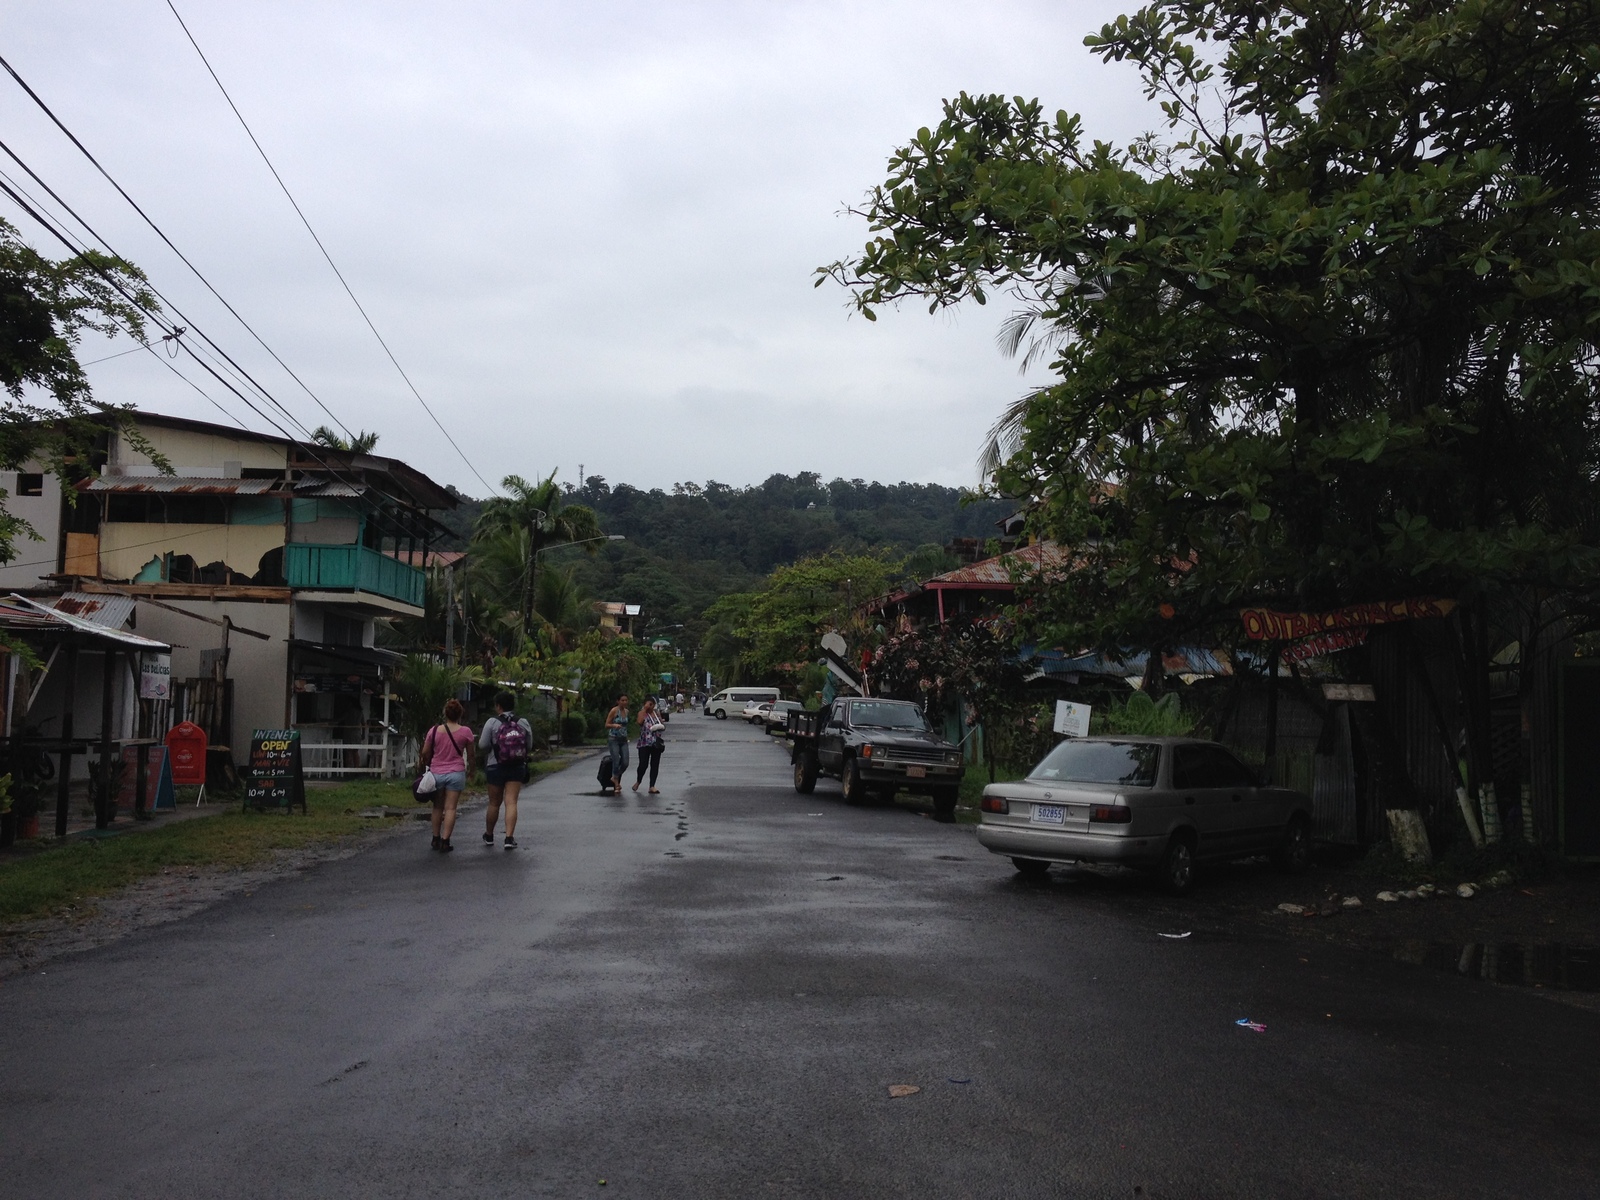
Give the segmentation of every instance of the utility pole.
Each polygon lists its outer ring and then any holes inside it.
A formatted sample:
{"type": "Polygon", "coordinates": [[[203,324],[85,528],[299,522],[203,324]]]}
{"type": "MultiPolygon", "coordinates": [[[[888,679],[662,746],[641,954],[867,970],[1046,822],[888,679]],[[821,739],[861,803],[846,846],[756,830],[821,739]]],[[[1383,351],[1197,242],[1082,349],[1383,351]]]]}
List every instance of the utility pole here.
{"type": "Polygon", "coordinates": [[[455,665],[455,602],[453,580],[454,563],[446,565],[446,609],[445,652],[447,663],[455,665]]]}

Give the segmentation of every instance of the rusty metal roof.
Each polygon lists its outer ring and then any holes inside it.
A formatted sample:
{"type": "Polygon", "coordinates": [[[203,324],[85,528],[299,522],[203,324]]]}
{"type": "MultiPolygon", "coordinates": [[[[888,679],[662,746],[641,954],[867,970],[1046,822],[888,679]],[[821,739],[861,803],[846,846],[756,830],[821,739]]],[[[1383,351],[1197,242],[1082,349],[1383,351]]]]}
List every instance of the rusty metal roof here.
{"type": "Polygon", "coordinates": [[[1056,571],[1071,561],[1071,554],[1057,543],[1047,541],[1012,551],[956,569],[928,580],[922,586],[929,589],[971,587],[1010,587],[1016,579],[1056,571]]]}
{"type": "Polygon", "coordinates": [[[13,593],[0,606],[0,627],[64,632],[69,630],[87,634],[102,641],[144,651],[170,652],[172,648],[169,644],[118,629],[109,628],[86,618],[55,610],[38,601],[13,593]]]}
{"type": "Polygon", "coordinates": [[[81,490],[94,493],[135,494],[141,493],[184,494],[260,495],[270,493],[282,482],[276,479],[208,478],[166,476],[118,476],[96,478],[78,486],[81,490]]]}
{"type": "Polygon", "coordinates": [[[126,625],[133,612],[136,601],[133,596],[116,594],[93,594],[77,592],[68,592],[50,602],[56,613],[78,617],[112,629],[120,629],[126,625]]]}

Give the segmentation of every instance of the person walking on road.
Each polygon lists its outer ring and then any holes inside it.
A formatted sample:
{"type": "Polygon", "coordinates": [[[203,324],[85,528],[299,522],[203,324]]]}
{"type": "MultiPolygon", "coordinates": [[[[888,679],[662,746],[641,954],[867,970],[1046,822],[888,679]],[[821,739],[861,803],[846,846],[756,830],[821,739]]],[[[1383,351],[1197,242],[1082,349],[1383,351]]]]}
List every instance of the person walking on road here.
{"type": "Polygon", "coordinates": [[[637,744],[639,755],[636,780],[631,790],[637,793],[648,769],[651,794],[660,794],[656,785],[661,755],[664,750],[663,732],[666,726],[666,719],[659,713],[656,699],[650,698],[643,703],[639,716],[640,734],[637,744]]]}
{"type": "Polygon", "coordinates": [[[628,767],[629,717],[629,696],[622,694],[607,715],[605,722],[612,768],[613,792],[616,796],[621,794],[623,776],[628,767]]]}
{"type": "Polygon", "coordinates": [[[485,722],[478,743],[485,753],[484,763],[488,790],[488,804],[483,842],[490,847],[494,846],[494,832],[503,802],[505,813],[504,850],[517,849],[515,834],[520,790],[528,781],[528,755],[533,742],[533,732],[529,722],[515,714],[515,696],[504,690],[495,697],[496,715],[485,722]]]}
{"type": "Polygon", "coordinates": [[[432,771],[438,786],[432,794],[432,850],[444,852],[452,851],[451,837],[457,814],[457,807],[473,764],[475,739],[470,728],[460,723],[464,710],[460,700],[452,698],[444,706],[442,723],[430,728],[421,751],[421,765],[424,771],[432,771]]]}

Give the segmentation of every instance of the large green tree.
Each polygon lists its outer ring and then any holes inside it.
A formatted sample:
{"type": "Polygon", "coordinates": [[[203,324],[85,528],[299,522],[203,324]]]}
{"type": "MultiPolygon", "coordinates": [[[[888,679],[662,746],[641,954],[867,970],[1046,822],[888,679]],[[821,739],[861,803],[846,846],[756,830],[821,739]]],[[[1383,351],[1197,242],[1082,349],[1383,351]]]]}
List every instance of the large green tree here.
{"type": "Polygon", "coordinates": [[[768,681],[784,677],[796,678],[817,656],[821,634],[831,629],[848,630],[859,621],[857,606],[888,591],[891,583],[899,577],[900,561],[884,553],[847,554],[830,552],[775,569],[755,592],[730,594],[717,602],[704,614],[712,626],[702,655],[726,682],[740,677],[768,681]]]}
{"type": "Polygon", "coordinates": [[[1600,314],[1600,50],[1600,9],[1589,0],[1159,0],[1086,39],[1103,60],[1133,64],[1169,129],[1121,147],[1086,139],[1080,119],[1021,99],[962,95],[892,158],[889,177],[862,208],[874,232],[862,255],[827,270],[853,289],[860,312],[913,296],[935,308],[1003,293],[1023,302],[1008,334],[1051,358],[1054,381],[1025,398],[999,439],[1010,458],[996,472],[1001,488],[1042,498],[1041,524],[1084,554],[1029,610],[1042,630],[1072,644],[1159,646],[1225,629],[1243,602],[1315,608],[1430,591],[1455,597],[1475,773],[1484,771],[1491,626],[1510,610],[1592,612],[1600,515],[1595,324],[1600,314]]]}
{"type": "Polygon", "coordinates": [[[514,564],[507,581],[523,639],[534,637],[534,617],[540,554],[560,544],[591,542],[603,536],[593,509],[570,502],[552,474],[533,484],[518,475],[507,475],[501,484],[506,494],[485,501],[473,535],[478,546],[491,545],[494,553],[514,564]]]}
{"type": "MultiPolygon", "coordinates": [[[[113,337],[123,332],[143,340],[145,313],[160,310],[138,267],[91,250],[63,260],[51,260],[31,248],[12,225],[0,218],[0,390],[0,469],[17,470],[32,460],[41,460],[51,472],[66,479],[85,467],[88,453],[108,418],[125,426],[147,453],[149,449],[127,424],[127,408],[96,402],[76,353],[85,331],[113,337]]],[[[36,535],[27,523],[0,509],[0,563],[14,559],[16,538],[36,535]]]]}

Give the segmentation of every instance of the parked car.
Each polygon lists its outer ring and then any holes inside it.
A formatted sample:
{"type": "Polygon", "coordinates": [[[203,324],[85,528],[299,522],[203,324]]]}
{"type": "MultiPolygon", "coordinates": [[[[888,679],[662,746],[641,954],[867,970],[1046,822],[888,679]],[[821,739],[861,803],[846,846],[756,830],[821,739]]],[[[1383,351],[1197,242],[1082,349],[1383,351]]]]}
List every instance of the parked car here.
{"type": "Polygon", "coordinates": [[[933,799],[935,816],[943,821],[954,817],[963,770],[962,751],[935,731],[916,704],[906,701],[852,697],[839,699],[815,712],[788,712],[786,719],[788,732],[794,744],[791,756],[795,791],[810,794],[820,774],[841,778],[846,803],[861,804],[872,794],[887,802],[901,789],[928,794],[933,799]]]}
{"type": "Polygon", "coordinates": [[[1185,738],[1117,736],[1064,740],[1021,781],[990,784],[983,791],[978,841],[992,852],[1009,857],[1019,873],[1043,876],[1054,862],[1106,862],[1153,870],[1164,889],[1179,895],[1193,888],[1196,863],[1271,853],[1281,868],[1295,873],[1308,866],[1311,850],[1311,806],[1309,798],[1293,789],[1264,785],[1220,743],[1185,738]]]}
{"type": "Polygon", "coordinates": [[[781,693],[775,688],[749,687],[735,687],[720,691],[707,699],[704,706],[704,715],[725,719],[730,712],[737,712],[751,700],[762,701],[776,701],[781,693]]]}
{"type": "Polygon", "coordinates": [[[784,701],[780,700],[771,704],[764,716],[764,723],[768,733],[785,733],[787,729],[787,714],[792,711],[804,711],[804,705],[796,701],[784,701]]]}
{"type": "Polygon", "coordinates": [[[760,724],[763,720],[765,713],[770,710],[775,700],[752,700],[747,703],[742,712],[743,719],[752,724],[760,724]]]}

